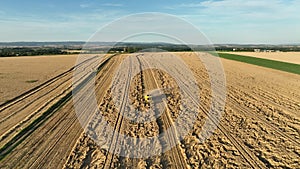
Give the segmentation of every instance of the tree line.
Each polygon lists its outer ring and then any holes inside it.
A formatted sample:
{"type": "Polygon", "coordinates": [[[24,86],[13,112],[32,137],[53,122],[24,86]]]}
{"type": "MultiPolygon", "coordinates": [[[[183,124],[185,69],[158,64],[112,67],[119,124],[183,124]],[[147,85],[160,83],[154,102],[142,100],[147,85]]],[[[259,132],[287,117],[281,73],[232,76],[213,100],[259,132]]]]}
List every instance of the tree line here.
{"type": "Polygon", "coordinates": [[[0,57],[4,57],[21,56],[27,56],[44,55],[53,55],[64,54],[68,54],[68,52],[62,50],[57,48],[3,48],[1,49],[0,50],[0,57]]]}

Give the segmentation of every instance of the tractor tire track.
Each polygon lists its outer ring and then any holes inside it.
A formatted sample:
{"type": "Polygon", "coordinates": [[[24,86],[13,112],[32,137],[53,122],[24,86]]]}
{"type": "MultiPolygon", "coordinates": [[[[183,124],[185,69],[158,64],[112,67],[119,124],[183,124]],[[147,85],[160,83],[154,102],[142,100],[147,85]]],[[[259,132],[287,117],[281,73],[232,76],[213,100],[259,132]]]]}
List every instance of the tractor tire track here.
{"type": "MultiPolygon", "coordinates": [[[[186,157],[186,155],[183,155],[182,152],[183,152],[177,144],[179,144],[177,138],[178,138],[177,134],[176,129],[171,133],[168,133],[166,139],[170,141],[166,141],[169,142],[171,142],[171,145],[177,145],[167,152],[165,153],[169,153],[171,154],[170,158],[172,159],[170,164],[168,164],[172,166],[172,168],[179,168],[177,169],[187,168],[187,162],[185,161],[186,157]]],[[[159,133],[163,133],[166,129],[171,127],[173,125],[173,121],[170,115],[169,109],[167,108],[167,109],[163,115],[157,119],[157,123],[159,127],[159,133]]],[[[149,73],[144,75],[151,77],[152,80],[153,78],[152,84],[155,88],[159,88],[160,86],[155,77],[155,74],[151,68],[149,72],[149,73]]],[[[143,55],[138,55],[142,57],[139,57],[137,56],[140,61],[140,63],[143,63],[149,66],[150,67],[148,62],[144,59],[143,60],[143,55]]],[[[166,142],[163,138],[160,138],[160,141],[162,146],[164,145],[163,142],[166,142]]],[[[168,107],[166,103],[164,101],[166,107],[168,107]]]]}
{"type": "MultiPolygon", "coordinates": [[[[64,97],[54,104],[46,111],[33,122],[28,126],[26,127],[12,139],[7,143],[6,142],[5,146],[0,149],[1,160],[3,160],[5,156],[7,156],[14,149],[33,133],[34,133],[36,129],[40,129],[40,127],[55,113],[61,109],[61,107],[65,105],[70,99],[72,95],[72,91],[69,91],[64,97]]],[[[78,90],[85,86],[86,82],[93,76],[87,76],[86,79],[81,82],[80,83],[77,89],[78,90]]],[[[108,58],[107,60],[101,63],[99,67],[101,67],[102,64],[106,64],[108,62],[105,62],[111,58],[108,58]]],[[[45,126],[41,128],[42,129],[48,125],[43,125],[45,126]]],[[[77,117],[73,118],[76,119],[76,118],[77,117]]],[[[61,123],[56,123],[59,124],[61,123]]],[[[55,126],[54,129],[56,128],[55,126]]]]}
{"type": "Polygon", "coordinates": [[[131,77],[132,66],[132,62],[131,57],[129,57],[128,76],[125,83],[124,90],[123,101],[121,105],[120,110],[117,117],[116,123],[114,127],[114,131],[111,142],[108,149],[108,152],[112,152],[113,153],[108,153],[108,155],[105,160],[104,167],[102,168],[107,169],[111,168],[112,165],[114,160],[115,154],[114,152],[116,151],[118,140],[119,134],[121,130],[123,119],[123,115],[126,102],[125,104],[124,100],[127,101],[128,93],[131,77]],[[122,111],[123,113],[121,113],[122,111]]]}
{"type": "Polygon", "coordinates": [[[214,116],[208,114],[209,110],[206,110],[208,109],[202,106],[204,105],[199,104],[196,98],[194,98],[192,93],[189,89],[186,83],[182,82],[181,79],[178,79],[177,83],[181,84],[183,86],[187,86],[187,93],[193,101],[202,111],[213,123],[213,124],[217,126],[217,127],[230,141],[241,154],[244,158],[250,165],[253,168],[262,168],[263,164],[258,161],[257,158],[247,147],[246,148],[242,141],[238,138],[233,137],[230,133],[230,130],[225,127],[222,123],[218,123],[218,120],[214,118],[214,116]]]}
{"type": "MultiPolygon", "coordinates": [[[[79,156],[78,158],[77,154],[84,153],[84,152],[76,152],[80,149],[83,148],[84,150],[90,150],[89,146],[96,146],[96,143],[91,144],[87,145],[86,142],[89,142],[87,141],[92,139],[84,133],[86,132],[82,132],[74,145],[71,152],[68,156],[68,158],[64,166],[64,168],[68,168],[81,167],[88,166],[92,165],[90,163],[92,159],[85,159],[87,158],[92,158],[90,157],[86,157],[82,158],[79,156]],[[81,161],[81,166],[74,166],[74,161],[81,161]]],[[[113,63],[105,70],[106,74],[103,74],[100,82],[96,86],[95,92],[96,90],[96,96],[100,96],[98,104],[102,104],[103,100],[105,96],[102,93],[104,93],[103,91],[107,91],[109,87],[110,83],[113,73],[123,58],[119,56],[114,58],[115,59],[113,63]],[[101,94],[97,93],[101,91],[102,91],[101,94]]],[[[96,122],[91,119],[93,119],[97,120],[97,114],[94,114],[90,116],[90,118],[86,120],[89,122],[88,126],[98,126],[98,123],[101,123],[101,121],[96,121],[96,122]]],[[[93,131],[97,129],[93,127],[92,127],[88,130],[92,130],[93,131]]],[[[96,149],[91,148],[92,150],[90,151],[94,151],[96,149]]],[[[93,152],[90,152],[86,154],[89,154],[93,152]]]]}
{"type": "MultiPolygon", "coordinates": [[[[11,138],[20,130],[28,125],[41,115],[42,112],[47,110],[51,105],[62,98],[66,95],[66,93],[70,91],[72,87],[71,84],[72,77],[69,77],[65,76],[68,80],[62,79],[61,78],[62,83],[59,83],[61,81],[58,81],[59,85],[52,88],[51,86],[47,87],[51,89],[50,91],[45,91],[45,93],[41,96],[36,99],[35,98],[31,101],[26,101],[26,105],[19,108],[21,106],[17,104],[10,108],[15,108],[20,111],[15,112],[12,110],[13,113],[7,118],[4,119],[7,121],[2,121],[3,124],[1,125],[2,129],[0,133],[2,135],[0,141],[0,145],[6,144],[5,140],[9,140],[11,138]],[[16,115],[17,113],[21,113],[21,116],[16,117],[10,120],[8,119],[12,117],[11,115],[16,115]],[[45,96],[48,98],[43,98],[45,96]],[[33,106],[29,107],[28,106],[32,105],[33,106]]],[[[78,80],[78,81],[74,83],[77,83],[81,80],[78,80]]],[[[29,96],[26,98],[29,99],[29,96]]]]}

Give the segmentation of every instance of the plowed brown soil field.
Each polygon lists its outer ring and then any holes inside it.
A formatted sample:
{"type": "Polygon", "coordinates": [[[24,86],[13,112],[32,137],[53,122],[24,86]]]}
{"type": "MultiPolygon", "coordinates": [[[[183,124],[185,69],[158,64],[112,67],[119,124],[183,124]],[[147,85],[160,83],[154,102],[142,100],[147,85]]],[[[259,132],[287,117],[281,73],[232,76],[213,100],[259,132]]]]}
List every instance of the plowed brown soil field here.
{"type": "MultiPolygon", "coordinates": [[[[98,56],[92,57],[79,67],[84,69],[98,67],[94,85],[99,111],[93,113],[75,112],[72,97],[73,59],[68,68],[60,72],[53,78],[31,90],[0,106],[0,168],[181,168],[298,168],[300,164],[300,76],[284,72],[229,60],[221,59],[223,64],[226,77],[226,105],[219,124],[214,116],[207,115],[211,104],[212,91],[208,74],[200,59],[193,53],[173,53],[181,58],[193,73],[200,91],[201,104],[194,99],[199,108],[191,111],[197,111],[197,117],[192,130],[180,141],[176,140],[174,135],[179,134],[176,130],[159,138],[154,145],[164,153],[144,158],[129,158],[116,155],[117,152],[126,152],[131,145],[127,145],[126,140],[121,140],[117,133],[122,133],[134,138],[144,138],[157,136],[171,127],[178,117],[182,107],[179,86],[184,85],[189,86],[188,82],[176,80],[167,73],[159,69],[147,69],[133,76],[131,72],[142,69],[143,66],[151,64],[146,58],[157,56],[163,57],[169,53],[139,53],[141,54],[104,56],[100,63],[94,61],[98,56]],[[123,84],[124,96],[135,109],[147,110],[152,106],[142,98],[147,92],[160,88],[166,93],[165,111],[153,121],[145,123],[137,123],[126,118],[120,109],[130,109],[123,105],[119,110],[114,106],[111,83],[118,72],[118,67],[123,62],[128,62],[128,66],[121,70],[129,74],[115,82],[123,84]],[[217,125],[216,129],[208,139],[201,141],[202,128],[207,118],[217,125]],[[99,118],[100,113],[110,125],[117,131],[110,136],[110,142],[101,141],[101,137],[107,137],[106,128],[100,128],[103,119],[99,118]],[[77,118],[90,119],[86,125],[87,130],[83,129],[77,118]],[[176,143],[174,147],[168,149],[166,142],[176,143]],[[90,138],[92,134],[95,134],[95,138],[90,138]],[[96,133],[87,133],[83,131],[88,131],[96,133]]],[[[84,93],[94,87],[84,82],[88,79],[87,74],[81,73],[81,80],[77,82],[81,86],[80,90],[84,93]]],[[[173,69],[185,76],[185,72],[178,67],[173,69]]],[[[142,119],[141,115],[137,115],[135,119],[142,119]]],[[[84,103],[87,110],[90,103],[84,103]]],[[[193,95],[189,89],[186,94],[193,95]]],[[[199,54],[212,57],[204,53],[199,54]]],[[[171,61],[165,65],[172,65],[171,61]]],[[[85,97],[91,97],[88,93],[85,97]]],[[[189,123],[188,120],[181,123],[189,123]]],[[[120,101],[125,102],[125,98],[120,101]]]]}

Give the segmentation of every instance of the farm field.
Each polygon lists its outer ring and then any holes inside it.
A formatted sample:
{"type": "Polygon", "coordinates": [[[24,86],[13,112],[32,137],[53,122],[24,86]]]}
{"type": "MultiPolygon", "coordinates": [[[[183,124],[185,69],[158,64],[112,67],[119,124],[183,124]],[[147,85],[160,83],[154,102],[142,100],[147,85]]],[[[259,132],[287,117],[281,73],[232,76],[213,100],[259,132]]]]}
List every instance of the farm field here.
{"type": "MultiPolygon", "coordinates": [[[[178,142],[176,146],[162,154],[144,158],[128,158],[115,155],[106,150],[126,152],[126,148],[135,145],[129,145],[116,134],[111,135],[111,142],[94,142],[106,136],[105,129],[99,127],[103,121],[99,117],[99,112],[109,124],[119,132],[135,138],[143,138],[157,136],[172,126],[182,108],[178,86],[191,85],[190,82],[177,81],[164,71],[157,69],[148,69],[135,75],[130,72],[139,71],[157,57],[162,59],[169,53],[140,53],[104,56],[100,62],[96,62],[97,56],[90,56],[86,63],[78,66],[79,69],[98,68],[95,78],[95,94],[100,111],[94,113],[76,112],[72,100],[72,84],[73,68],[76,56],[65,57],[60,60],[50,57],[46,60],[36,60],[24,58],[17,62],[14,58],[0,58],[1,64],[0,72],[9,73],[13,66],[9,69],[8,62],[19,68],[14,72],[15,76],[7,74],[1,78],[1,91],[10,93],[1,97],[1,102],[16,97],[0,107],[0,168],[297,168],[300,164],[300,79],[299,75],[225,59],[221,59],[226,77],[226,106],[217,128],[207,140],[201,141],[202,128],[207,118],[216,123],[215,117],[208,114],[211,103],[211,89],[209,78],[205,67],[195,54],[187,52],[174,53],[181,58],[193,73],[200,91],[197,95],[201,98],[201,103],[197,103],[198,107],[196,120],[191,131],[179,142],[169,135],[160,138],[156,144],[162,150],[167,149],[165,142],[178,142]],[[150,105],[143,99],[144,94],[160,87],[166,93],[165,110],[162,115],[155,120],[147,123],[136,123],[126,118],[114,105],[111,83],[119,72],[124,77],[116,81],[116,85],[123,85],[124,95],[120,101],[125,103],[127,96],[136,109],[146,111],[150,105]],[[94,140],[84,131],[77,117],[87,119],[85,127],[96,134],[94,140]],[[40,86],[22,95],[19,94],[39,84],[40,86]],[[20,85],[19,90],[11,88],[15,82],[20,85]],[[124,67],[119,71],[119,66],[125,62],[129,65],[124,67]],[[120,143],[119,150],[115,148],[114,143],[120,143]],[[29,70],[33,70],[36,65],[36,72],[30,74],[29,70]],[[37,79],[36,83],[25,83],[37,79]]],[[[87,92],[86,98],[92,97],[87,93],[93,87],[87,82],[90,76],[82,72],[80,80],[76,82],[83,94],[87,92]]],[[[183,76],[187,74],[178,67],[172,69],[183,76]]],[[[161,59],[162,64],[172,66],[172,61],[161,59]]],[[[89,110],[89,103],[82,99],[84,109],[89,110]]],[[[199,53],[206,57],[214,57],[204,53],[199,53]]],[[[187,94],[192,95],[191,90],[186,90],[187,94]]],[[[188,120],[181,123],[192,123],[188,120]]],[[[119,109],[129,109],[123,106],[119,109]]]]}
{"type": "MultiPolygon", "coordinates": [[[[273,69],[296,74],[300,75],[300,65],[298,64],[291,63],[279,61],[268,59],[259,58],[255,57],[239,55],[227,53],[218,53],[218,57],[236,61],[237,61],[250,64],[259,66],[273,69]]],[[[212,54],[215,55],[217,54],[212,54]]]]}
{"type": "Polygon", "coordinates": [[[300,52],[223,52],[226,53],[234,54],[238,55],[249,56],[260,58],[273,60],[285,62],[297,64],[300,64],[300,52]]]}
{"type": "Polygon", "coordinates": [[[77,55],[54,55],[52,56],[42,56],[10,57],[6,57],[0,58],[0,81],[1,85],[0,92],[0,104],[12,98],[17,96],[19,94],[32,88],[61,73],[66,71],[74,65],[76,61],[77,55]]]}

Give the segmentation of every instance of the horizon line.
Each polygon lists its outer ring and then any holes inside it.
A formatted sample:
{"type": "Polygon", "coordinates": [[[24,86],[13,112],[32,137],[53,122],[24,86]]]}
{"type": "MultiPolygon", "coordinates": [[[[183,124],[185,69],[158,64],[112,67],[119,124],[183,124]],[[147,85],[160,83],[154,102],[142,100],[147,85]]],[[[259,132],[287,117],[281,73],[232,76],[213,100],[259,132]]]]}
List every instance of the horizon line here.
{"type": "Polygon", "coordinates": [[[288,43],[233,43],[220,43],[202,44],[190,44],[178,43],[160,42],[147,42],[143,41],[137,42],[139,41],[134,42],[129,41],[127,42],[107,41],[92,41],[88,42],[83,40],[61,40],[63,41],[57,40],[59,41],[0,41],[0,43],[142,43],[147,44],[156,43],[180,45],[300,45],[300,42],[288,43]]]}

